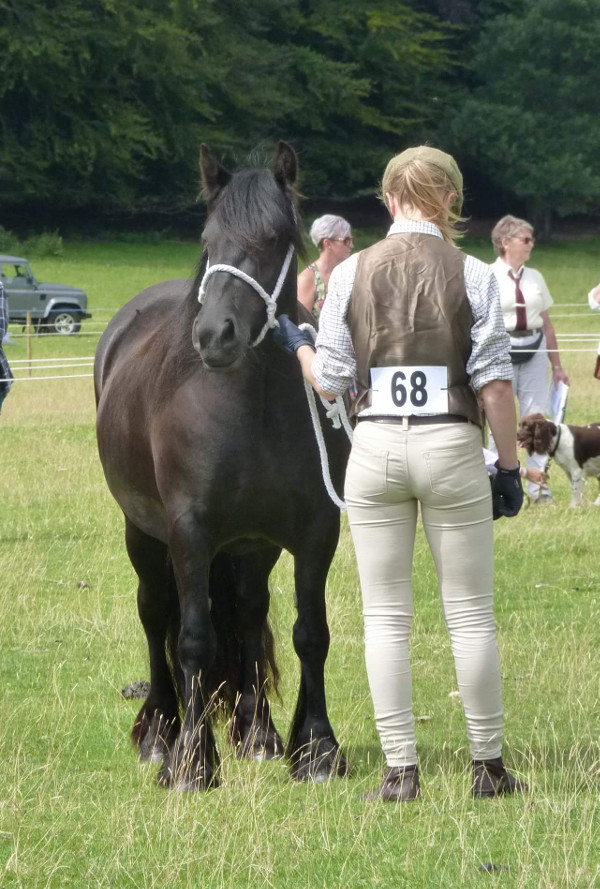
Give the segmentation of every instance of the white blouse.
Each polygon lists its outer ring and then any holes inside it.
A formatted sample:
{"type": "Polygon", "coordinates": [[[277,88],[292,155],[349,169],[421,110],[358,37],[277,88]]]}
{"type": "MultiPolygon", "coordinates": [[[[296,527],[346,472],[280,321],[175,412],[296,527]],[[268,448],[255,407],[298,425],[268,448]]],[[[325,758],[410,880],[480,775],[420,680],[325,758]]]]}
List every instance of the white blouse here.
{"type": "MultiPolygon", "coordinates": [[[[520,287],[524,298],[527,316],[527,329],[532,330],[542,329],[543,320],[540,314],[554,304],[542,274],[536,270],[524,266],[515,274],[520,275],[520,287]]],[[[498,257],[491,267],[499,284],[502,313],[507,332],[516,330],[516,290],[515,283],[509,276],[511,268],[502,258],[498,257]]]]}

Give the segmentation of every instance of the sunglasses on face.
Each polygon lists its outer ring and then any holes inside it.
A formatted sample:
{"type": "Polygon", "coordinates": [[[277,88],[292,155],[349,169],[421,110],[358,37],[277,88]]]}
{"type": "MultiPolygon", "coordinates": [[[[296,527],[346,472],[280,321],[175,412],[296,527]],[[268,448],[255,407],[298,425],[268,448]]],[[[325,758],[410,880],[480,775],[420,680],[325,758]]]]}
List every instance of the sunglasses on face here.
{"type": "Polygon", "coordinates": [[[351,236],[348,236],[344,238],[330,238],[329,240],[341,242],[343,242],[345,246],[350,247],[354,246],[353,245],[353,240],[351,236]]]}

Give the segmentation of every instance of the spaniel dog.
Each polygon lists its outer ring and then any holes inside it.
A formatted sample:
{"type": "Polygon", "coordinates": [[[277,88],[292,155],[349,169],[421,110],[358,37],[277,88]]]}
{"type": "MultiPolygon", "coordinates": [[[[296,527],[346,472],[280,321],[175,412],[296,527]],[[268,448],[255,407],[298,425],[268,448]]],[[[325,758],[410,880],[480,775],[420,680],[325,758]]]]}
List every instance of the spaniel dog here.
{"type": "MultiPolygon", "coordinates": [[[[546,454],[555,460],[571,480],[571,507],[579,507],[582,503],[586,477],[596,477],[600,483],[600,424],[591,424],[587,426],[557,425],[546,419],[541,413],[531,413],[521,419],[517,435],[521,447],[525,448],[528,454],[546,454]]],[[[600,507],[600,495],[592,505],[600,507]]]]}

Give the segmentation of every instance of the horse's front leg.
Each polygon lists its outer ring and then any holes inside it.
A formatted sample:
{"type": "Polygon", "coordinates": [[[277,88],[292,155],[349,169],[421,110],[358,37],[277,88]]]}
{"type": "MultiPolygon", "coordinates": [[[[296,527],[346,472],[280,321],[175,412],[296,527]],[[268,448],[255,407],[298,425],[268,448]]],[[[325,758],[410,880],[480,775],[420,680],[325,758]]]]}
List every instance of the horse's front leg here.
{"type": "Polygon", "coordinates": [[[270,547],[235,559],[237,581],[236,586],[237,611],[236,630],[241,642],[241,678],[238,698],[235,705],[231,726],[231,739],[239,755],[256,760],[272,759],[283,755],[283,744],[272,720],[269,700],[266,694],[269,668],[276,687],[278,676],[274,655],[273,638],[268,622],[269,596],[268,579],[271,571],[281,552],[280,547],[270,547]]]}
{"type": "Polygon", "coordinates": [[[301,679],[299,693],[286,753],[290,760],[292,775],[299,780],[324,781],[331,777],[346,775],[347,765],[341,753],[327,713],[324,680],[324,667],[329,648],[330,636],[326,617],[325,590],[326,579],[339,534],[339,515],[336,526],[324,530],[322,535],[312,539],[309,546],[295,554],[295,581],[298,616],[293,629],[294,646],[301,663],[301,679]]]}
{"type": "Polygon", "coordinates": [[[218,784],[219,759],[208,711],[208,705],[202,684],[214,661],[216,652],[216,636],[211,622],[209,595],[209,575],[210,561],[208,539],[201,526],[193,517],[188,515],[177,519],[171,526],[169,532],[169,547],[177,584],[181,612],[178,654],[184,678],[184,718],[179,735],[159,774],[160,783],[184,791],[208,789],[218,784]]]}

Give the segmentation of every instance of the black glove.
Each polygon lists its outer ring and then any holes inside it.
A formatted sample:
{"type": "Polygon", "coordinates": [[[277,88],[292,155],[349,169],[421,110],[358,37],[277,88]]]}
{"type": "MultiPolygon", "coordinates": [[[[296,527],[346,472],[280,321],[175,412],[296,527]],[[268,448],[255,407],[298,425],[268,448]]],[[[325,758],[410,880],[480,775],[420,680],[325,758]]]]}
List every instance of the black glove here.
{"type": "Polygon", "coordinates": [[[511,470],[500,468],[497,460],[495,464],[497,471],[492,483],[493,519],[496,520],[502,516],[511,517],[518,513],[523,503],[523,492],[520,474],[520,467],[511,470]]]}
{"type": "Polygon", "coordinates": [[[277,344],[291,353],[295,353],[300,346],[307,345],[315,349],[314,343],[310,334],[301,330],[286,314],[278,315],[279,327],[271,329],[271,335],[273,339],[277,344]]]}

